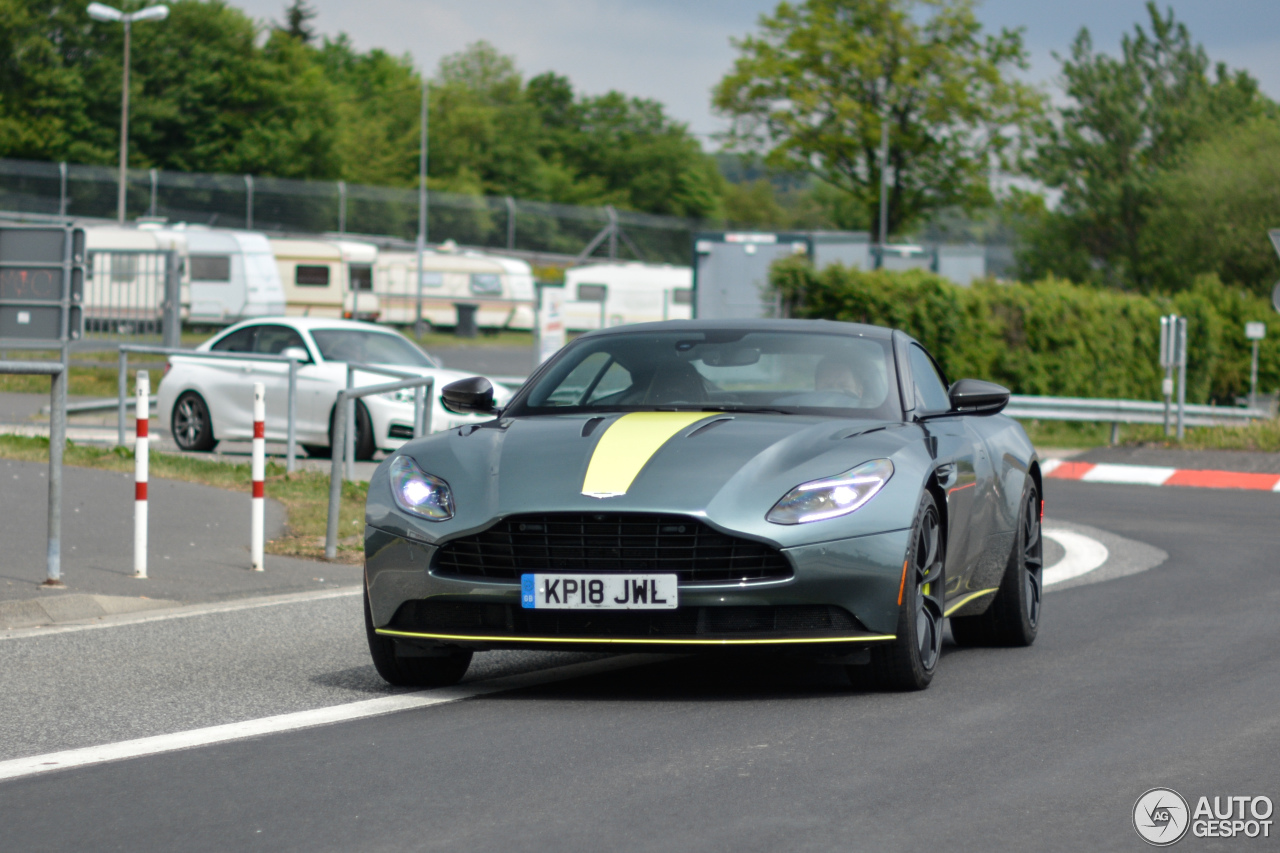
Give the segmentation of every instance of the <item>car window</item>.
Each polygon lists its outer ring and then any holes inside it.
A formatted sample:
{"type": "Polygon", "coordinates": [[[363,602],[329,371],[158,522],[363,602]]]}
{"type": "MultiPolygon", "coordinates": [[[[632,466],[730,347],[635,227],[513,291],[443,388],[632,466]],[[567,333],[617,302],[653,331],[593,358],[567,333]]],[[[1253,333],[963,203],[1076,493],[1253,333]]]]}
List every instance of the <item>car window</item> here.
{"type": "Polygon", "coordinates": [[[255,353],[277,355],[282,353],[285,348],[294,347],[306,350],[306,346],[301,336],[296,330],[286,326],[278,325],[263,325],[258,327],[258,332],[254,349],[255,353]]]}
{"type": "Polygon", "coordinates": [[[227,255],[206,255],[192,254],[189,258],[189,268],[191,280],[203,283],[231,282],[231,257],[227,255]]]}
{"type": "Polygon", "coordinates": [[[895,383],[891,382],[889,339],[843,334],[782,331],[725,330],[638,332],[583,338],[562,350],[516,404],[513,413],[574,409],[585,411],[615,410],[634,411],[674,408],[811,412],[882,418],[901,418],[895,383]]]}
{"type": "Polygon", "coordinates": [[[918,407],[930,412],[949,411],[950,402],[946,387],[932,360],[920,346],[912,345],[910,349],[910,364],[912,377],[915,387],[918,407]]]}
{"type": "Polygon", "coordinates": [[[253,352],[254,335],[257,330],[257,326],[249,326],[240,329],[220,339],[212,345],[211,350],[221,352],[253,352]]]}
{"type": "Polygon", "coordinates": [[[327,361],[431,367],[437,366],[428,355],[402,336],[392,332],[368,331],[356,329],[313,329],[311,335],[323,358],[327,361]]]}

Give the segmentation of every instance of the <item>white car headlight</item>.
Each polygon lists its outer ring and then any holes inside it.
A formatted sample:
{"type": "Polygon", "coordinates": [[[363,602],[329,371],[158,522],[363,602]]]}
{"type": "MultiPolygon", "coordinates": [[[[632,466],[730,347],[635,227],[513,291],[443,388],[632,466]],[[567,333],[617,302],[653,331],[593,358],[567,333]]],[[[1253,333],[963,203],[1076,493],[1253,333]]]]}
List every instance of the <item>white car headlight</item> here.
{"type": "Polygon", "coordinates": [[[444,480],[423,472],[412,458],[402,455],[393,460],[390,469],[391,490],[397,506],[406,512],[435,521],[449,520],[454,514],[454,506],[450,487],[444,480]]]}
{"type": "Polygon", "coordinates": [[[863,506],[887,483],[894,471],[892,461],[878,458],[837,476],[805,483],[794,488],[775,504],[766,517],[768,521],[781,524],[798,524],[828,519],[849,514],[863,506]]]}
{"type": "Polygon", "coordinates": [[[398,402],[410,404],[414,403],[415,388],[402,388],[394,391],[386,392],[378,396],[398,402]]]}

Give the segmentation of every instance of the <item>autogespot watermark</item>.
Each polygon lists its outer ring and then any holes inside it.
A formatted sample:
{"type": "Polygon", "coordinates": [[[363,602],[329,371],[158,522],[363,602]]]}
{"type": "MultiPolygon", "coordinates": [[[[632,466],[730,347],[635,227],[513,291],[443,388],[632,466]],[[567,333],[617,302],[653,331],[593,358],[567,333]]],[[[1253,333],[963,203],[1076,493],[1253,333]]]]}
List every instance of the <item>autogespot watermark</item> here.
{"type": "Polygon", "coordinates": [[[1135,802],[1132,816],[1134,828],[1143,840],[1155,846],[1169,846],[1182,839],[1189,832],[1196,838],[1269,838],[1271,834],[1273,806],[1272,800],[1267,796],[1231,795],[1199,796],[1193,809],[1176,790],[1160,787],[1148,790],[1135,802]]]}

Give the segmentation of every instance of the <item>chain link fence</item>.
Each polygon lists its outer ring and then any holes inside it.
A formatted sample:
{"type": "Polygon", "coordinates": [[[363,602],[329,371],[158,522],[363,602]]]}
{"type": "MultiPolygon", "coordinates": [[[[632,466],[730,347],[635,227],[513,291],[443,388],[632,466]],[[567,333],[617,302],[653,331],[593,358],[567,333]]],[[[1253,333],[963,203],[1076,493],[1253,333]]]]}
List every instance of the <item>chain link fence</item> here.
{"type": "MultiPolygon", "coordinates": [[[[285,233],[340,233],[384,236],[413,241],[418,230],[418,195],[416,190],[319,181],[304,181],[243,175],[187,173],[153,170],[128,171],[127,217],[156,216],[177,222],[285,233]]],[[[696,231],[719,227],[717,223],[625,211],[430,191],[427,234],[433,243],[452,240],[461,245],[573,256],[583,253],[615,219],[622,238],[600,242],[593,254],[607,254],[611,245],[618,255],[658,263],[689,264],[691,237],[696,231]]],[[[113,167],[0,159],[0,212],[112,219],[116,218],[118,172],[113,167]]]]}

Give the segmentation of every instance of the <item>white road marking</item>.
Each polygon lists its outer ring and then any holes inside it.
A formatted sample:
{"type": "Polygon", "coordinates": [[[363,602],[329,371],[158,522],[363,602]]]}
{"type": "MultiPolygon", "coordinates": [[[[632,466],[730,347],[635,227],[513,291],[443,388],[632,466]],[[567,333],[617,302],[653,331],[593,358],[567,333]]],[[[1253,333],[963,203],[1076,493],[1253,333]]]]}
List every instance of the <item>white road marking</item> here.
{"type": "Polygon", "coordinates": [[[1172,468],[1115,464],[1097,464],[1080,478],[1084,481],[1093,482],[1150,485],[1157,486],[1161,485],[1175,473],[1176,469],[1172,468]]]}
{"type": "Polygon", "coordinates": [[[1063,547],[1065,555],[1059,562],[1043,570],[1043,583],[1045,588],[1088,573],[1101,567],[1109,557],[1109,552],[1105,545],[1090,537],[1070,531],[1059,529],[1043,528],[1042,535],[1053,540],[1063,547]]]}
{"type": "Polygon", "coordinates": [[[334,706],[91,747],[33,756],[0,762],[0,781],[26,777],[53,771],[88,766],[349,721],[450,703],[488,694],[519,689],[667,660],[674,656],[635,654],[573,664],[512,676],[463,684],[452,687],[365,700],[334,706]]]}
{"type": "Polygon", "coordinates": [[[10,629],[0,632],[0,641],[58,634],[188,618],[210,614],[231,612],[361,595],[361,586],[354,586],[335,589],[257,597],[251,599],[191,605],[158,612],[153,611],[105,617],[91,621],[22,629],[10,629]]]}

